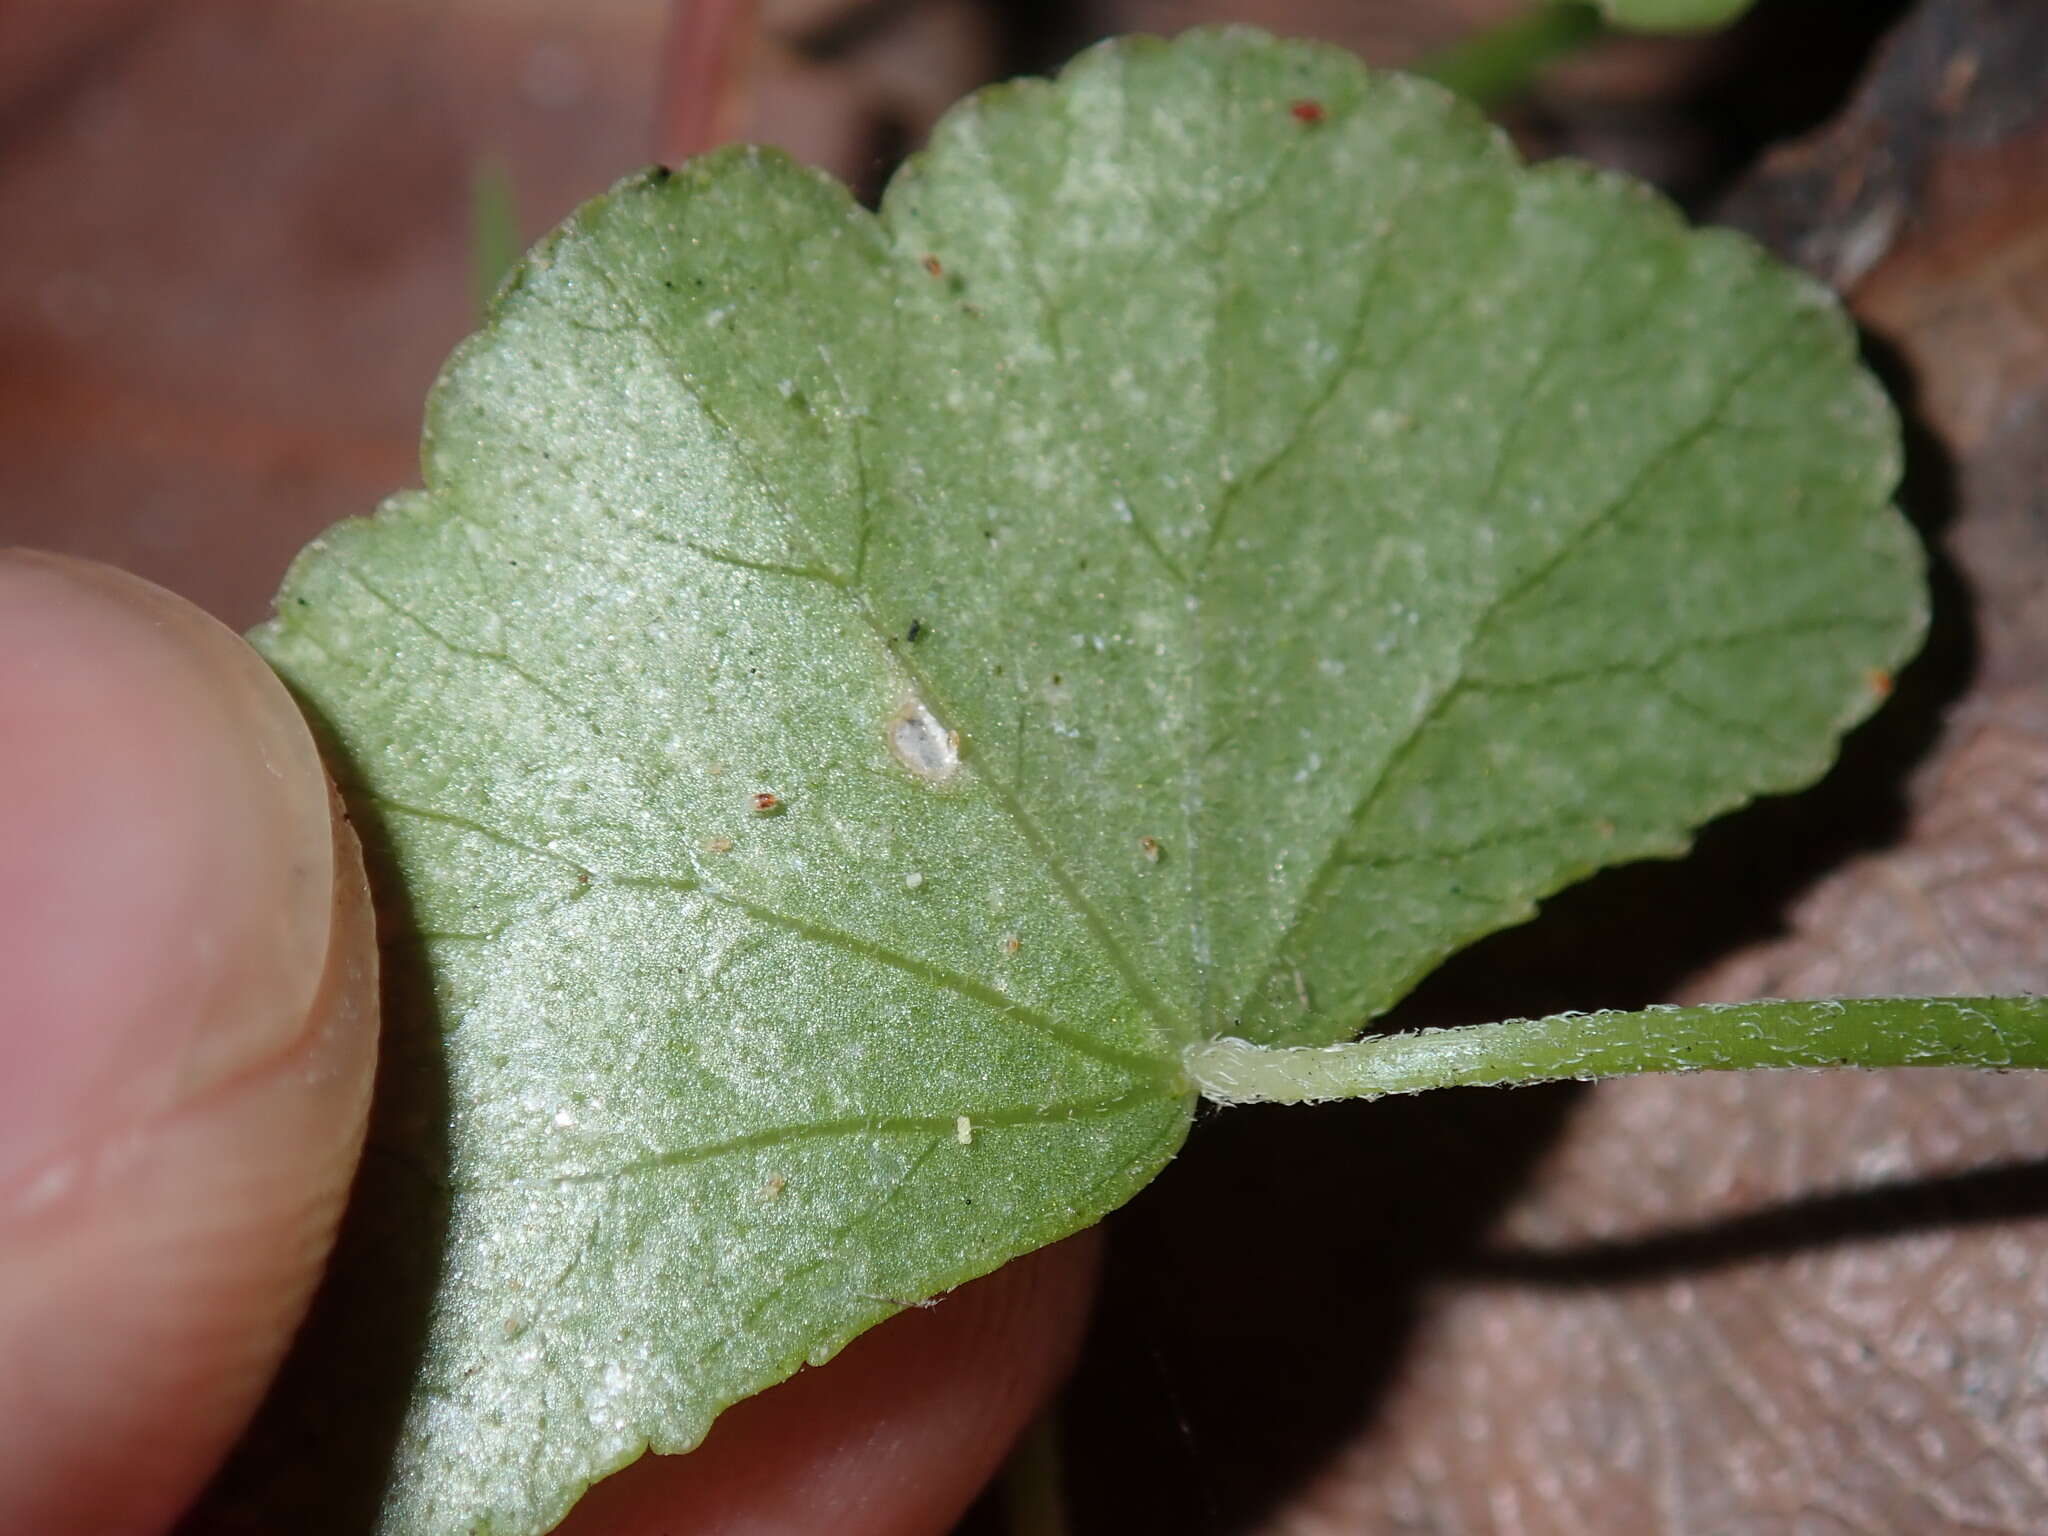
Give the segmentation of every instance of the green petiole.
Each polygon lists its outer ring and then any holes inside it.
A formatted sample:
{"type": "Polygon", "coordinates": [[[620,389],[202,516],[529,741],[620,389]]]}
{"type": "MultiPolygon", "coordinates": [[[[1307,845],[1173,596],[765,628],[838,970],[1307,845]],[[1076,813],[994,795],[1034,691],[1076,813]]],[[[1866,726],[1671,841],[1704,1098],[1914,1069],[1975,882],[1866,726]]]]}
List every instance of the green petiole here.
{"type": "Polygon", "coordinates": [[[1189,1049],[1188,1073],[1208,1098],[1225,1103],[1368,1099],[1452,1086],[1506,1086],[1665,1072],[1804,1068],[1933,1066],[2000,1069],[2048,1067],[2048,998],[2017,997],[1895,998],[1662,1006],[1636,1011],[1602,1011],[1379,1036],[1325,1048],[1268,1048],[1228,1037],[1189,1049]]]}

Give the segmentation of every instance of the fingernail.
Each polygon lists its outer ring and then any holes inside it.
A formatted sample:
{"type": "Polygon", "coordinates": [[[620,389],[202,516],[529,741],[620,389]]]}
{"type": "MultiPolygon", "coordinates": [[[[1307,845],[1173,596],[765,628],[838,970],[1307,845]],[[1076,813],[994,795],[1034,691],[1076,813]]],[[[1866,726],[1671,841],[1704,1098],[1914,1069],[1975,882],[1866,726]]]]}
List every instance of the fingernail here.
{"type": "Polygon", "coordinates": [[[127,573],[63,557],[0,549],[0,1191],[79,1144],[178,1107],[288,1048],[304,1027],[329,945],[334,865],[324,775],[308,730],[286,691],[239,637],[182,599],[127,573]]]}

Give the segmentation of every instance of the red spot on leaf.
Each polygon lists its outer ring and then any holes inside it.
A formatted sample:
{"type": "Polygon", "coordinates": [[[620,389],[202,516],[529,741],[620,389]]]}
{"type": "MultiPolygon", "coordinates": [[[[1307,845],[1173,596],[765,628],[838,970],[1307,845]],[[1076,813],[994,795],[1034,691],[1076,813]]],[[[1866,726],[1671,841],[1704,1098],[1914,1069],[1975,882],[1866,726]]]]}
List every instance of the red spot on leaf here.
{"type": "Polygon", "coordinates": [[[1292,102],[1289,109],[1292,116],[1298,121],[1307,125],[1320,124],[1325,118],[1325,111],[1321,103],[1312,99],[1302,99],[1292,102]]]}
{"type": "Polygon", "coordinates": [[[934,254],[926,254],[923,259],[923,265],[930,275],[934,277],[939,277],[943,275],[943,267],[938,257],[934,254]]]}

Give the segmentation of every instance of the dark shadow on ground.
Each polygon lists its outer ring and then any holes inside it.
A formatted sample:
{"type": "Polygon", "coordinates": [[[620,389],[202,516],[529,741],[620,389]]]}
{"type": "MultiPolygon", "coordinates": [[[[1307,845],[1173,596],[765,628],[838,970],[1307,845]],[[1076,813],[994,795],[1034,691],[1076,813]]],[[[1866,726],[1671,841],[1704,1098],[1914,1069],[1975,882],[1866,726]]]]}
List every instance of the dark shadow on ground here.
{"type": "Polygon", "coordinates": [[[1807,1251],[1888,1240],[1930,1230],[1946,1230],[2048,1216],[2048,1158],[1811,1196],[1734,1217],[1626,1241],[1551,1250],[1486,1250],[1463,1263],[1460,1274],[1556,1289],[1615,1287],[1654,1282],[1807,1251]]]}
{"type": "MultiPolygon", "coordinates": [[[[448,1081],[441,1027],[428,980],[405,937],[417,928],[404,887],[395,874],[386,831],[366,797],[349,795],[350,818],[365,851],[382,945],[383,1032],[367,1142],[327,1274],[290,1354],[247,1433],[179,1536],[361,1536],[375,1528],[443,1269],[448,1241],[448,1081]]],[[[329,766],[344,787],[353,780],[345,755],[315,718],[329,766]]]]}

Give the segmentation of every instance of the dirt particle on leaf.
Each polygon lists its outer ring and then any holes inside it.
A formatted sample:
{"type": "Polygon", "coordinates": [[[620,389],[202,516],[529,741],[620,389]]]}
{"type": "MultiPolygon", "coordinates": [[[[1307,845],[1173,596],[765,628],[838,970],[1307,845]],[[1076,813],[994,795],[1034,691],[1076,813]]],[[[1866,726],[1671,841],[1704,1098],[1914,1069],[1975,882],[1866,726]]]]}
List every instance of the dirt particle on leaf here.
{"type": "Polygon", "coordinates": [[[1013,933],[1004,936],[1000,944],[1005,954],[1014,955],[1018,953],[1021,947],[1021,942],[1018,936],[1013,933]]]}
{"type": "Polygon", "coordinates": [[[927,253],[923,258],[923,266],[930,275],[936,278],[944,275],[943,265],[938,257],[934,254],[927,253]]]}
{"type": "Polygon", "coordinates": [[[715,836],[706,840],[704,847],[708,852],[719,854],[731,852],[735,846],[733,838],[723,836],[715,836]]]}
{"type": "Polygon", "coordinates": [[[1872,668],[1867,675],[1867,684],[1874,697],[1881,699],[1888,698],[1894,689],[1895,681],[1892,672],[1882,668],[1872,668]]]}
{"type": "Polygon", "coordinates": [[[1161,861],[1164,851],[1162,844],[1156,837],[1147,835],[1139,837],[1138,844],[1140,853],[1148,863],[1156,864],[1161,861]]]}

